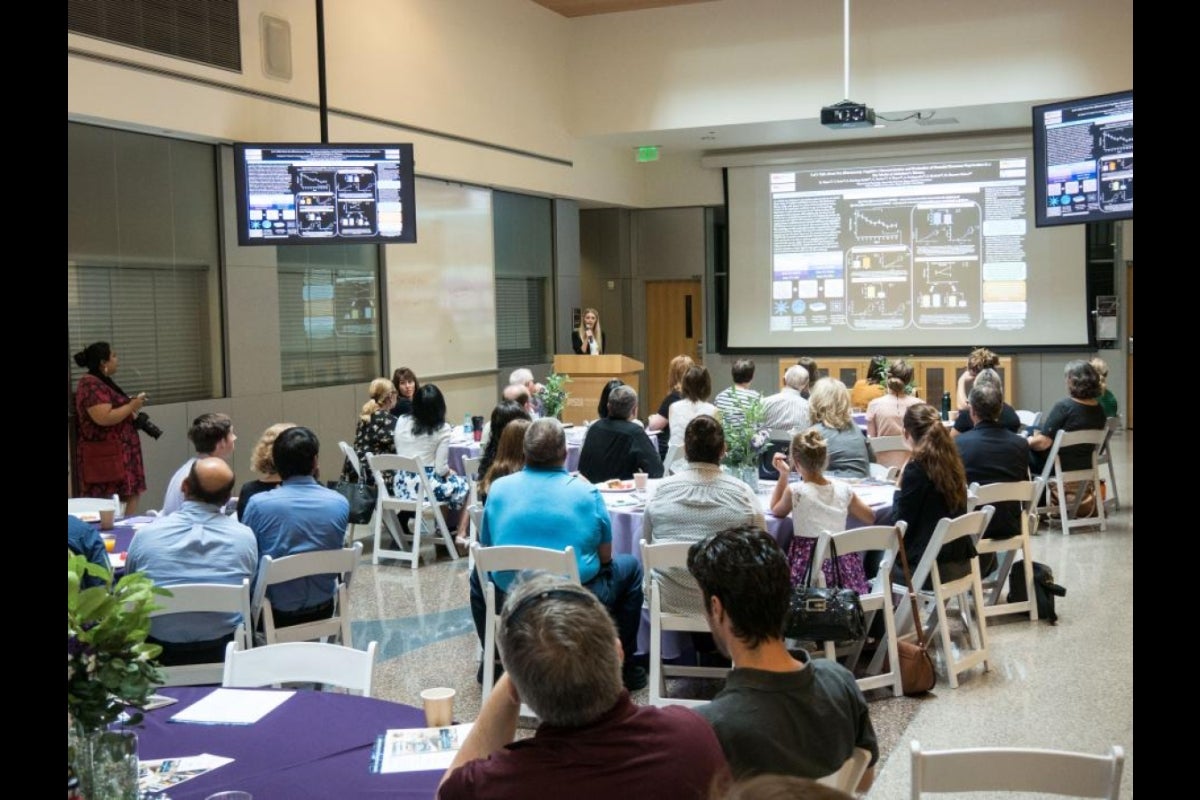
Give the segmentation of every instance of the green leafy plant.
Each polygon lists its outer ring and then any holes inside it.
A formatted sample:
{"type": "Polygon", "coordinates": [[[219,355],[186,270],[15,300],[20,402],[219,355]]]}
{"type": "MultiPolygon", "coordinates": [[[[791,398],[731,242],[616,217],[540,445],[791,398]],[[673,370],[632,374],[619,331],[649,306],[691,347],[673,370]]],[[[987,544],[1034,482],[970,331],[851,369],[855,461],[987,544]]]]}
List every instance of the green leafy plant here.
{"type": "Polygon", "coordinates": [[[544,384],[544,389],[541,395],[543,410],[543,416],[550,417],[559,417],[567,402],[569,395],[565,388],[566,384],[571,382],[570,375],[553,372],[546,377],[544,384]]]}
{"type": "Polygon", "coordinates": [[[727,413],[717,412],[724,431],[726,443],[726,454],[722,462],[728,467],[738,469],[757,466],[760,455],[769,442],[769,432],[762,426],[765,419],[765,409],[761,396],[744,392],[735,392],[732,396],[737,407],[735,411],[727,413]]]}
{"type": "Polygon", "coordinates": [[[169,595],[169,591],[155,586],[149,576],[141,573],[126,574],[113,585],[111,572],[80,555],[68,555],[68,713],[83,732],[99,731],[116,719],[127,706],[140,710],[129,719],[133,725],[141,721],[140,711],[164,678],[156,660],[162,651],[160,645],[145,643],[149,633],[151,612],[160,608],[154,601],[157,595],[169,595]],[[99,578],[103,584],[82,588],[85,574],[99,578]]]}

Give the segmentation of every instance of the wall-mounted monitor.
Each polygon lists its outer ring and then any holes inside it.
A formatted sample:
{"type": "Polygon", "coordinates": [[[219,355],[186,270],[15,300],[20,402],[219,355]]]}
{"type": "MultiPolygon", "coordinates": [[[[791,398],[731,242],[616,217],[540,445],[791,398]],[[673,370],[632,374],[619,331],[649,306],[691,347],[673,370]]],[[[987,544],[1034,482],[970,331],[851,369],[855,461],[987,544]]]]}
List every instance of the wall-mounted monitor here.
{"type": "Polygon", "coordinates": [[[1133,93],[1126,91],[1035,106],[1032,110],[1033,158],[1035,193],[1035,224],[1039,227],[1128,219],[1133,219],[1133,93]]]}
{"type": "Polygon", "coordinates": [[[234,154],[239,245],[415,243],[416,239],[413,152],[412,144],[279,144],[235,143],[234,154]]]}

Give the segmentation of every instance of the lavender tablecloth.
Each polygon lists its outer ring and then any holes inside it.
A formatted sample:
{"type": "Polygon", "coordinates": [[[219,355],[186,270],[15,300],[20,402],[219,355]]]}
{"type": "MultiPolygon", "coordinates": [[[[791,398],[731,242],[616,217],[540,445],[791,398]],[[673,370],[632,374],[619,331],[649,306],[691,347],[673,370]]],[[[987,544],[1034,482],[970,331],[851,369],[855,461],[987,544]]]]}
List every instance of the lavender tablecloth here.
{"type": "MultiPolygon", "coordinates": [[[[463,463],[464,457],[479,457],[483,451],[479,443],[464,439],[452,439],[449,448],[448,461],[451,468],[458,474],[465,474],[463,463]]],[[[581,427],[576,429],[568,429],[567,438],[568,449],[566,465],[567,472],[577,471],[585,429],[581,427]]],[[[657,432],[647,434],[657,447],[657,432]]]]}
{"type": "Polygon", "coordinates": [[[142,726],[133,729],[138,735],[139,758],[145,760],[196,755],[206,753],[234,758],[232,762],[168,790],[172,800],[202,800],[217,791],[237,789],[249,792],[256,798],[288,798],[292,800],[353,800],[357,798],[433,798],[443,771],[378,774],[369,772],[374,741],[389,728],[425,727],[421,709],[382,700],[329,692],[301,690],[258,722],[250,726],[200,725],[169,722],[171,716],[210,693],[213,687],[169,687],[158,692],[181,700],[177,703],[148,713],[142,726]]]}

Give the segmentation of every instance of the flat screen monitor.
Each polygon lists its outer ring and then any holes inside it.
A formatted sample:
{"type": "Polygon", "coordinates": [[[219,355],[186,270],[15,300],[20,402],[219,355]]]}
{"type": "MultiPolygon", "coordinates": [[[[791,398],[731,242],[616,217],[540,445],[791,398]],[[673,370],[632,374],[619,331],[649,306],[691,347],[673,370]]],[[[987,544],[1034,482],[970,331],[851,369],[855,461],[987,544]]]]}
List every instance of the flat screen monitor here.
{"type": "Polygon", "coordinates": [[[1128,219],[1133,219],[1133,93],[1126,91],[1035,106],[1032,110],[1033,154],[1035,197],[1035,224],[1039,227],[1128,219]]]}
{"type": "Polygon", "coordinates": [[[413,152],[412,144],[281,144],[235,143],[234,153],[239,245],[415,243],[416,239],[413,152]]]}

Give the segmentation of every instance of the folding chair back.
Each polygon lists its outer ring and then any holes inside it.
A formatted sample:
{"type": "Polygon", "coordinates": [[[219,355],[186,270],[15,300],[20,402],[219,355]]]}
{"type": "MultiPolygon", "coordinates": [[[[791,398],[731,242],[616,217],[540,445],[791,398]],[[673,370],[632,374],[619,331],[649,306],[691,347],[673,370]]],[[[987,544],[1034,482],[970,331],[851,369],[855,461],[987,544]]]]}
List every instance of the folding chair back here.
{"type": "Polygon", "coordinates": [[[871,756],[870,751],[863,748],[856,747],[852,754],[838,771],[818,779],[817,783],[833,788],[853,796],[862,777],[869,765],[871,756]]]}
{"type": "Polygon", "coordinates": [[[650,611],[650,652],[649,701],[651,705],[662,706],[674,704],[692,706],[701,705],[708,701],[668,696],[666,686],[666,677],[695,677],[724,678],[729,672],[727,668],[677,665],[663,663],[661,638],[664,631],[681,631],[707,633],[710,629],[705,617],[663,611],[661,586],[654,572],[675,568],[687,568],[687,556],[692,542],[683,541],[675,542],[648,543],[642,538],[639,543],[643,569],[647,579],[647,599],[650,611]]]}
{"type": "Polygon", "coordinates": [[[1072,527],[1099,526],[1101,531],[1107,530],[1104,503],[1100,501],[1098,454],[1110,432],[1107,428],[1098,430],[1058,431],[1048,454],[1041,478],[1049,485],[1053,484],[1056,490],[1058,506],[1057,510],[1064,535],[1069,534],[1072,527]],[[1064,470],[1061,461],[1061,449],[1085,444],[1091,447],[1090,466],[1074,470],[1064,470]],[[1078,518],[1076,514],[1088,488],[1095,492],[1096,515],[1092,517],[1078,518]],[[1076,500],[1073,507],[1069,508],[1066,488],[1070,484],[1074,484],[1076,500]]]}
{"type": "Polygon", "coordinates": [[[266,644],[306,641],[334,637],[343,645],[352,646],[349,601],[349,586],[355,569],[361,559],[362,542],[355,542],[352,546],[338,549],[306,552],[275,559],[268,555],[261,557],[252,605],[255,622],[261,624],[263,640],[266,644]],[[277,628],[274,619],[274,612],[267,594],[268,587],[300,578],[333,575],[336,579],[333,614],[329,618],[277,628]]]}
{"type": "Polygon", "coordinates": [[[983,485],[972,483],[968,490],[968,512],[982,506],[1005,502],[1017,502],[1021,504],[1020,529],[1017,535],[1007,539],[980,538],[976,543],[976,549],[980,554],[992,553],[997,555],[997,569],[983,611],[985,617],[1012,613],[1027,613],[1031,622],[1038,619],[1037,605],[1033,585],[1033,569],[1025,570],[1026,601],[1000,603],[1000,598],[1007,585],[1016,554],[1020,552],[1028,565],[1033,563],[1030,535],[1037,525],[1037,503],[1045,486],[1040,478],[1030,481],[1000,482],[983,485]]]}
{"type": "Polygon", "coordinates": [[[371,697],[377,642],[371,641],[365,650],[357,650],[348,646],[315,642],[290,642],[266,645],[249,650],[239,649],[234,641],[227,646],[222,685],[228,688],[259,687],[277,687],[286,683],[316,683],[335,686],[366,697],[371,697]]]}
{"type": "Polygon", "coordinates": [[[911,742],[911,799],[918,800],[928,793],[969,793],[979,791],[1037,792],[1077,797],[1118,799],[1124,760],[1124,749],[1114,744],[1108,755],[1101,756],[1085,753],[1040,749],[1014,748],[972,748],[935,751],[923,751],[918,741],[911,742]]]}
{"type": "Polygon", "coordinates": [[[374,527],[374,543],[372,563],[378,566],[380,558],[404,561],[408,561],[414,570],[420,565],[421,539],[427,519],[432,519],[435,535],[439,534],[452,559],[458,560],[457,548],[445,521],[442,509],[446,504],[435,499],[423,461],[418,457],[388,454],[369,454],[368,461],[376,482],[378,497],[376,511],[372,523],[374,527]],[[395,497],[383,478],[383,471],[411,472],[419,477],[419,498],[409,499],[395,497]],[[412,534],[402,530],[397,515],[400,511],[414,514],[412,534]],[[385,526],[396,546],[396,550],[382,549],[382,536],[385,526]]]}
{"type": "MultiPolygon", "coordinates": [[[[251,621],[250,578],[243,578],[239,584],[198,583],[180,584],[163,587],[171,592],[171,596],[159,596],[154,600],[161,608],[151,614],[151,619],[181,613],[218,613],[226,615],[239,615],[239,620],[234,631],[234,640],[243,650],[252,647],[251,637],[248,632],[251,621]]],[[[220,684],[224,671],[224,660],[206,663],[162,667],[165,678],[163,686],[180,686],[220,684]]]]}
{"type": "Polygon", "coordinates": [[[1106,505],[1111,502],[1115,511],[1120,509],[1118,486],[1111,452],[1112,438],[1122,430],[1122,419],[1118,416],[1107,418],[1106,427],[1107,434],[1097,454],[1098,465],[1107,465],[1108,474],[1107,481],[1108,497],[1105,501],[1106,505]]]}

